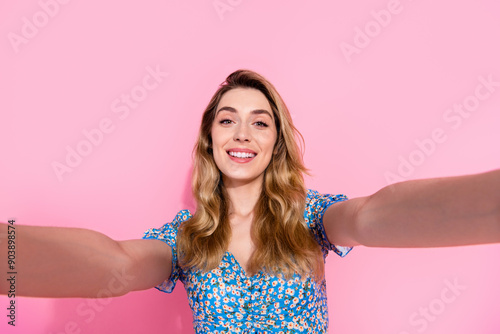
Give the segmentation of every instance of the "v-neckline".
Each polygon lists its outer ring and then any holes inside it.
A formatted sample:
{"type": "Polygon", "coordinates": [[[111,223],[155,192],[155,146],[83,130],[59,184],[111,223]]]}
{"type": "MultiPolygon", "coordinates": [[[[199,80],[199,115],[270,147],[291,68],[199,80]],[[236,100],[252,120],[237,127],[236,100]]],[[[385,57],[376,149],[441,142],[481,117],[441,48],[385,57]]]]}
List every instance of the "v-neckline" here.
{"type": "Polygon", "coordinates": [[[228,257],[232,258],[238,267],[240,271],[242,276],[246,279],[250,279],[251,280],[260,275],[261,274],[261,270],[260,270],[253,275],[249,276],[246,271],[239,262],[234,255],[234,254],[229,251],[226,251],[226,255],[228,255],[228,257]]]}

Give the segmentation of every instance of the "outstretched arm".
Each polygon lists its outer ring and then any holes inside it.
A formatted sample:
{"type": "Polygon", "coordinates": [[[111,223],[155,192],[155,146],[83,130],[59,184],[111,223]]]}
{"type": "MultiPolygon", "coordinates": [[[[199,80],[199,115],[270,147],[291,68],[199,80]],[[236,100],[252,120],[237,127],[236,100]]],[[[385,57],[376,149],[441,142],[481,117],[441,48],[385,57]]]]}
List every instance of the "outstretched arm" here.
{"type": "MultiPolygon", "coordinates": [[[[171,268],[171,248],[163,242],[156,240],[137,240],[115,241],[100,233],[86,229],[70,228],[26,226],[16,225],[16,268],[18,280],[16,284],[16,295],[22,296],[45,297],[86,297],[90,298],[116,296],[122,295],[134,290],[141,290],[155,286],[170,276],[171,268]]],[[[7,255],[7,224],[0,224],[0,252],[7,255]]],[[[0,274],[8,272],[6,255],[0,259],[0,274]]],[[[6,294],[8,290],[6,279],[1,279],[0,284],[0,294],[6,294]]]]}
{"type": "Polygon", "coordinates": [[[323,220],[328,239],[334,244],[346,246],[364,245],[374,247],[439,247],[494,243],[500,243],[500,169],[482,174],[407,181],[388,186],[368,197],[357,198],[332,205],[325,213],[323,220]]]}

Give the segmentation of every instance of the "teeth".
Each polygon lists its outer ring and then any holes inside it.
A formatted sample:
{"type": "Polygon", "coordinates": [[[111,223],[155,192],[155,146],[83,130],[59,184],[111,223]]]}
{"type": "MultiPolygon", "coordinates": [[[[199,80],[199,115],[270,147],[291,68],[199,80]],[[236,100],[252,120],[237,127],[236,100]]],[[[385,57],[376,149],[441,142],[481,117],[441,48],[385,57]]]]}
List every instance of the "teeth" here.
{"type": "Polygon", "coordinates": [[[256,155],[252,153],[242,152],[237,152],[229,151],[228,154],[234,157],[241,158],[252,158],[256,155]]]}

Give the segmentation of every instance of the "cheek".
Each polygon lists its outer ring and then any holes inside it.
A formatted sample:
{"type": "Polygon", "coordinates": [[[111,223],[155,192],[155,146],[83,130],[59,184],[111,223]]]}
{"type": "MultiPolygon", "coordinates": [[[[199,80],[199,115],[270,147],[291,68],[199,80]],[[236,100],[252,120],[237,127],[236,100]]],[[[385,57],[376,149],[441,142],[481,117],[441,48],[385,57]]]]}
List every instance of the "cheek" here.
{"type": "Polygon", "coordinates": [[[220,146],[221,139],[221,135],[220,131],[217,131],[217,129],[212,128],[211,134],[212,142],[212,147],[214,150],[219,146],[220,146]]]}
{"type": "Polygon", "coordinates": [[[261,138],[261,142],[263,146],[264,149],[264,146],[266,150],[270,150],[271,152],[273,151],[277,141],[276,135],[274,134],[269,134],[261,138]]]}
{"type": "Polygon", "coordinates": [[[212,157],[213,155],[213,160],[216,166],[220,171],[221,169],[221,165],[222,159],[221,152],[218,150],[213,150],[212,157]]]}
{"type": "Polygon", "coordinates": [[[224,137],[224,133],[220,133],[222,132],[216,130],[212,130],[211,134],[212,140],[212,152],[214,159],[217,163],[220,159],[223,153],[225,154],[225,152],[223,149],[226,141],[224,137]]]}

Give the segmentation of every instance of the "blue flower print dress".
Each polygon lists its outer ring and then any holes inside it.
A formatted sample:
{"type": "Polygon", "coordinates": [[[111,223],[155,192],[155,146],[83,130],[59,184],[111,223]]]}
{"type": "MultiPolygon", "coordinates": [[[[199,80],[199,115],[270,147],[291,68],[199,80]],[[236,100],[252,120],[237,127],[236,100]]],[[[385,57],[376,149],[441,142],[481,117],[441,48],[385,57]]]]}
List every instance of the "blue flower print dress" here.
{"type": "MultiPolygon", "coordinates": [[[[249,277],[231,254],[226,252],[219,266],[206,273],[194,270],[184,271],[177,263],[176,237],[180,224],[193,217],[187,209],[178,213],[172,222],[167,223],[160,228],[153,228],[146,231],[143,239],[158,239],[172,247],[172,270],[171,277],[156,287],[159,291],[172,292],[178,280],[183,283],[188,296],[189,304],[193,314],[194,328],[197,334],[212,333],[326,333],[328,328],[328,312],[325,280],[318,282],[308,275],[302,281],[297,274],[288,280],[261,272],[249,277]]],[[[320,194],[316,191],[308,190],[304,215],[305,221],[322,249],[324,259],[330,250],[343,257],[353,248],[336,246],[328,242],[321,219],[326,209],[334,203],[347,200],[347,196],[341,195],[320,194]]]]}

